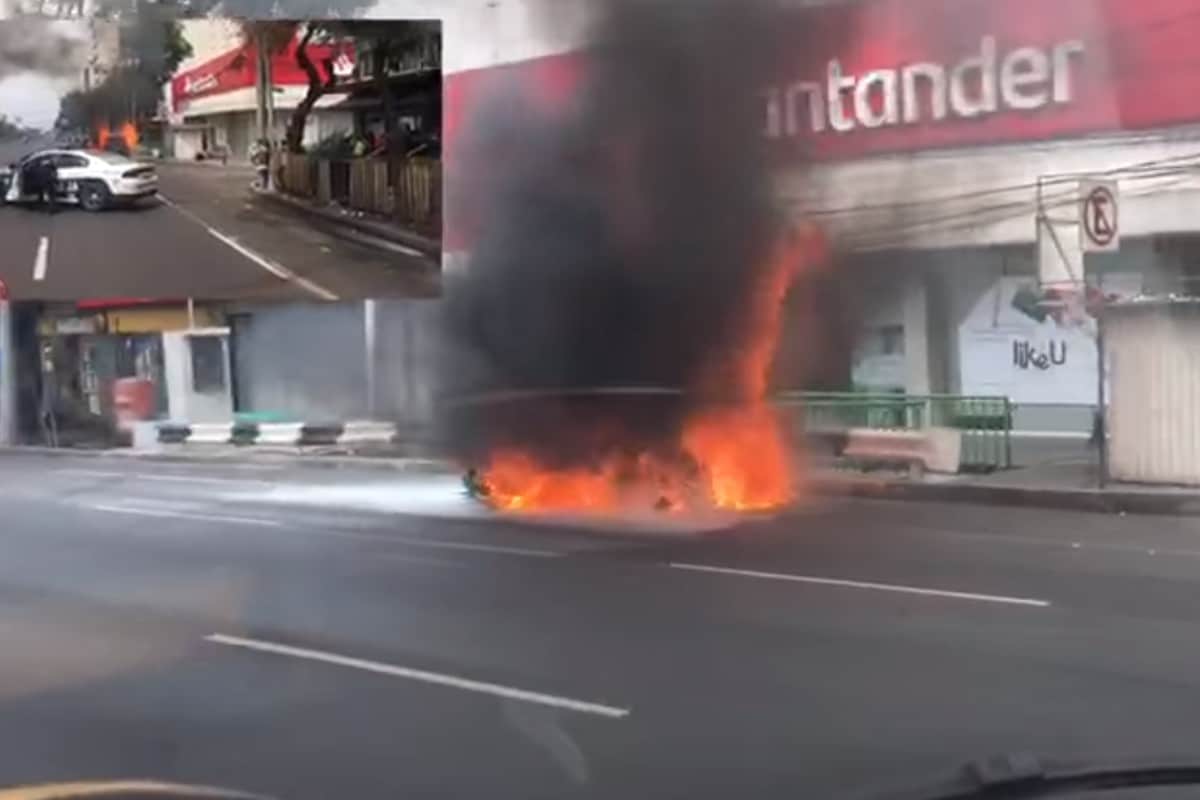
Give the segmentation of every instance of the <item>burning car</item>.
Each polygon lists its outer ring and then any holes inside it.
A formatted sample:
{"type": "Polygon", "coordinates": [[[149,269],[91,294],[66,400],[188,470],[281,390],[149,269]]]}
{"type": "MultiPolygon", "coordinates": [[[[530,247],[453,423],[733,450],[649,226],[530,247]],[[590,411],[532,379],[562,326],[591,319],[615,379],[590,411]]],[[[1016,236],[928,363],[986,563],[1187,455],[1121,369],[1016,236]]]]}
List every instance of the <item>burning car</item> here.
{"type": "Polygon", "coordinates": [[[28,193],[23,187],[29,185],[34,170],[51,160],[57,170],[56,192],[60,201],[79,205],[87,211],[100,211],[117,205],[133,203],[156,194],[158,189],[158,176],[153,165],[133,160],[117,153],[92,150],[48,149],[30,154],[5,168],[0,168],[0,198],[5,203],[35,202],[37,198],[28,193]]]}

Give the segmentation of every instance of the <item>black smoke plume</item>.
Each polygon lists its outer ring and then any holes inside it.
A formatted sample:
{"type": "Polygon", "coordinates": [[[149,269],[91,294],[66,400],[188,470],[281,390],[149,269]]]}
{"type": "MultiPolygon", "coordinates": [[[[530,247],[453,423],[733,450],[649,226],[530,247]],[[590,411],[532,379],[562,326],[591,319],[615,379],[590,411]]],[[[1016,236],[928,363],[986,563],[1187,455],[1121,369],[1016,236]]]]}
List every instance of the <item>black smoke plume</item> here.
{"type": "Polygon", "coordinates": [[[64,24],[46,18],[19,16],[0,20],[0,79],[24,72],[30,72],[57,78],[73,76],[83,68],[85,53],[85,45],[82,36],[70,36],[64,29],[64,24]]]}
{"type": "Polygon", "coordinates": [[[491,103],[466,120],[454,214],[480,222],[463,276],[448,283],[449,333],[458,355],[446,363],[446,432],[462,458],[473,460],[501,445],[516,444],[550,462],[588,462],[598,449],[623,441],[645,446],[674,440],[680,422],[694,404],[701,376],[734,340],[749,292],[781,229],[770,192],[762,93],[776,67],[772,13],[763,4],[741,0],[609,0],[590,39],[581,88],[573,94],[573,105],[550,122],[516,90],[491,92],[491,103]],[[460,405],[452,399],[504,390],[576,390],[598,387],[662,387],[683,390],[683,394],[565,397],[460,405]]]}

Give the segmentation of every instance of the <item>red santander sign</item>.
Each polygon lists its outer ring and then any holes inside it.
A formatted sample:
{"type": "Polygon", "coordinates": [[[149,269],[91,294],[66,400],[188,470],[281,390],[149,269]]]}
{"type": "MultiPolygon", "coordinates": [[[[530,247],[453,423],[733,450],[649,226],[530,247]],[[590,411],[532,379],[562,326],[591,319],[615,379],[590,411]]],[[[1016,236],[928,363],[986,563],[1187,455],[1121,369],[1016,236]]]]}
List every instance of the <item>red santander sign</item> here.
{"type": "MultiPolygon", "coordinates": [[[[771,85],[763,87],[763,132],[779,155],[821,159],[1078,136],[1123,130],[1141,130],[1200,122],[1200,7],[1195,0],[864,0],[780,13],[774,50],[783,56],[771,85]]],[[[446,141],[452,147],[456,132],[490,91],[492,76],[509,91],[515,82],[537,98],[558,102],[586,69],[586,55],[578,52],[447,76],[445,103],[446,141]]]]}
{"type": "MultiPolygon", "coordinates": [[[[1200,121],[1200,60],[1193,55],[1200,40],[1200,7],[1192,0],[868,0],[794,14],[788,26],[804,44],[791,63],[782,64],[776,82],[764,89],[764,133],[780,153],[826,158],[1089,135],[1095,133],[1174,126],[1200,121]]],[[[778,49],[786,53],[786,37],[778,49]]]]}
{"type": "MultiPolygon", "coordinates": [[[[177,112],[186,110],[187,101],[254,86],[257,56],[256,48],[253,44],[247,43],[175,76],[171,83],[172,104],[177,112]]],[[[348,43],[334,44],[310,44],[307,49],[310,58],[321,72],[331,68],[336,79],[344,79],[353,75],[355,60],[354,47],[348,43]]],[[[293,39],[287,48],[271,57],[272,80],[276,86],[308,86],[307,76],[296,61],[297,40],[293,39]]]]}
{"type": "MultiPolygon", "coordinates": [[[[1200,4],[1195,0],[860,0],[781,12],[773,27],[778,40],[764,43],[780,56],[769,85],[761,87],[761,130],[779,164],[1023,142],[1200,124],[1200,4]]],[[[444,111],[447,179],[451,185],[479,181],[473,166],[459,168],[482,143],[470,139],[481,130],[474,116],[519,90],[550,124],[567,109],[589,66],[585,51],[448,75],[445,82],[444,111]]],[[[448,249],[463,249],[471,237],[471,213],[448,207],[444,235],[448,249]]],[[[737,52],[714,54],[716,58],[738,58],[737,52]]],[[[470,198],[474,192],[463,190],[457,196],[470,198]]]]}

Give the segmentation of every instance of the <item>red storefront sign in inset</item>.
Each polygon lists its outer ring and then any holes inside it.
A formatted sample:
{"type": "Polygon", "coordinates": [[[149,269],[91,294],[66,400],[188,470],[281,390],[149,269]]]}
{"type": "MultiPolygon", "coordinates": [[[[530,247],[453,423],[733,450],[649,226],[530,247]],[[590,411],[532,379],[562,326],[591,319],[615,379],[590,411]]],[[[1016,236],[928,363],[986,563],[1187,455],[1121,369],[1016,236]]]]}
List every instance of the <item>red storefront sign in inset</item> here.
{"type": "MultiPolygon", "coordinates": [[[[172,110],[183,111],[187,102],[199,98],[256,86],[257,47],[252,43],[246,43],[198,66],[176,75],[171,82],[172,110]]],[[[326,79],[326,69],[332,68],[337,78],[345,79],[351,76],[354,70],[355,56],[353,45],[348,43],[310,45],[306,48],[309,58],[326,79]]],[[[272,83],[277,86],[308,86],[308,77],[296,60],[296,51],[300,40],[294,38],[287,47],[271,56],[272,83]]]]}

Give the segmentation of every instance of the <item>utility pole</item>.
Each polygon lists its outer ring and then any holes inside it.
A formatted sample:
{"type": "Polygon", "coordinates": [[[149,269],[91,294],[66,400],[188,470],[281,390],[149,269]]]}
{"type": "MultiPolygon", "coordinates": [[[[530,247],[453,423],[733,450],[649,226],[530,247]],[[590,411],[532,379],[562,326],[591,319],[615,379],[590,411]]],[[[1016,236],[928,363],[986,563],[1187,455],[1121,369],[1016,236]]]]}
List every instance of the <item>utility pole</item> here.
{"type": "Polygon", "coordinates": [[[275,190],[274,167],[274,160],[278,157],[277,146],[274,141],[274,94],[269,35],[268,31],[261,29],[255,32],[254,43],[256,54],[256,120],[260,139],[268,141],[271,160],[267,173],[267,189],[275,190]]]}
{"type": "Polygon", "coordinates": [[[11,446],[17,444],[17,418],[16,361],[14,329],[14,321],[6,284],[0,280],[0,445],[11,446]]]}
{"type": "Polygon", "coordinates": [[[1097,340],[1098,412],[1097,424],[1098,434],[1098,488],[1105,489],[1108,479],[1108,459],[1107,398],[1106,394],[1107,372],[1104,321],[1105,301],[1101,284],[1100,305],[1096,312],[1097,340]]]}

